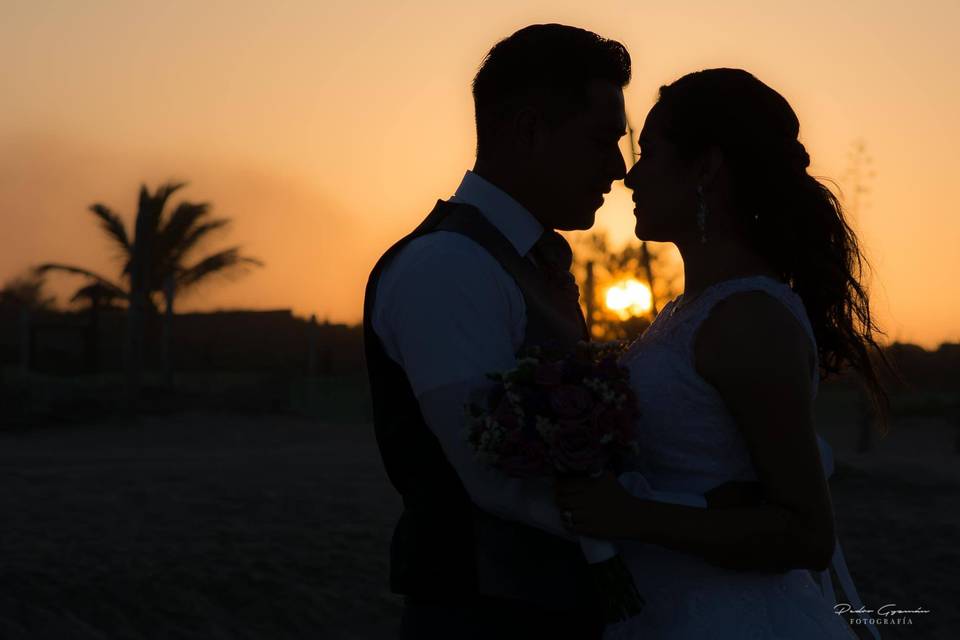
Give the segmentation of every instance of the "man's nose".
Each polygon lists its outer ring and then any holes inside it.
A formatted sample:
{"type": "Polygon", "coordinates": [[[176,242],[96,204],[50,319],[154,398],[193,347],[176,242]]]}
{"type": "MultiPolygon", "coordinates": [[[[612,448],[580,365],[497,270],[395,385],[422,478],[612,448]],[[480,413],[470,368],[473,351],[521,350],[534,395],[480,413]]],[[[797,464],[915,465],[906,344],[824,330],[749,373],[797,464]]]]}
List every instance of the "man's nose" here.
{"type": "Polygon", "coordinates": [[[611,179],[612,181],[624,179],[626,172],[626,167],[623,156],[618,147],[616,155],[613,164],[612,175],[611,179]]]}

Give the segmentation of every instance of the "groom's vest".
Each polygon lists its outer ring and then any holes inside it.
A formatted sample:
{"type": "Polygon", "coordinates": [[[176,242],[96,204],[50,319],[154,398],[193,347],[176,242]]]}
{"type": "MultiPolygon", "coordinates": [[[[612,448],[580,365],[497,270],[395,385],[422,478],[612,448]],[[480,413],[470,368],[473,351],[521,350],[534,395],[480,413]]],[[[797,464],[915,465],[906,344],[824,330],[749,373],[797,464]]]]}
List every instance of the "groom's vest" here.
{"type": "Polygon", "coordinates": [[[545,608],[595,615],[585,561],[577,545],[534,528],[498,518],[476,509],[437,440],[426,425],[406,374],[386,353],[371,324],[377,284],[382,270],[409,241],[439,229],[464,235],[483,247],[513,277],[524,296],[527,320],[524,345],[549,344],[571,347],[587,337],[581,311],[569,291],[561,292],[532,262],[517,253],[509,241],[472,206],[439,201],[434,210],[415,230],[388,250],[375,265],[367,284],[364,309],[364,337],[376,436],[387,474],[403,498],[404,508],[391,543],[391,587],[394,592],[426,598],[455,601],[479,595],[531,602],[545,608]]]}

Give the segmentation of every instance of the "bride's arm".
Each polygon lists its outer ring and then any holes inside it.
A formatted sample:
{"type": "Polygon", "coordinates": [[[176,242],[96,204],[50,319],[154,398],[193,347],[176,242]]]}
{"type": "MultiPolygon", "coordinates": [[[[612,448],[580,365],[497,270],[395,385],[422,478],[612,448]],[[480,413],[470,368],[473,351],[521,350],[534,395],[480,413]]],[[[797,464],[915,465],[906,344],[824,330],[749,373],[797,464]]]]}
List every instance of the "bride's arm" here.
{"type": "Polygon", "coordinates": [[[566,481],[558,487],[557,498],[561,508],[574,512],[574,531],[585,535],[631,538],[701,555],[714,563],[734,568],[783,570],[790,568],[824,569],[829,564],[835,540],[831,502],[822,467],[812,420],[812,348],[803,329],[783,306],[764,294],[741,294],[718,306],[703,324],[695,346],[696,367],[702,376],[718,390],[743,434],[759,478],[765,504],[721,509],[700,509],[658,503],[631,497],[610,477],[592,481],[566,481]]]}

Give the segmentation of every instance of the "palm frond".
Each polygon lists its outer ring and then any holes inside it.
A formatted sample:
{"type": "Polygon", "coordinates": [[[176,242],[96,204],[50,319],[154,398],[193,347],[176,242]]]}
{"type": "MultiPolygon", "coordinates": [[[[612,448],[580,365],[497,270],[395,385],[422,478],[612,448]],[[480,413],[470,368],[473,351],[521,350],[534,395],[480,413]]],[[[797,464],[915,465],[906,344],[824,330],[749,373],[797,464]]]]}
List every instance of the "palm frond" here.
{"type": "Polygon", "coordinates": [[[147,192],[144,185],[142,193],[146,192],[150,207],[155,210],[151,213],[155,213],[157,222],[159,228],[163,210],[168,200],[174,193],[187,185],[187,182],[171,182],[173,181],[159,185],[152,196],[147,192]]]}
{"type": "Polygon", "coordinates": [[[202,240],[213,232],[229,225],[231,221],[228,219],[216,219],[196,226],[190,230],[188,234],[180,241],[174,249],[170,257],[172,264],[179,265],[184,259],[202,240]]]}
{"type": "Polygon", "coordinates": [[[91,303],[95,300],[110,305],[114,300],[121,299],[126,299],[126,296],[118,295],[118,291],[106,286],[100,282],[94,282],[78,289],[71,298],[70,302],[77,302],[86,299],[91,301],[91,303]]]}
{"type": "Polygon", "coordinates": [[[133,282],[130,287],[148,286],[155,264],[157,238],[162,224],[162,216],[165,203],[174,192],[186,184],[169,182],[159,186],[153,196],[143,183],[140,189],[138,207],[135,223],[135,228],[130,259],[124,268],[124,273],[130,275],[133,282]],[[134,274],[135,267],[138,273],[134,274]]]}
{"type": "Polygon", "coordinates": [[[7,280],[0,289],[0,306],[7,305],[12,305],[33,310],[48,310],[54,307],[56,303],[56,296],[47,296],[45,289],[46,284],[45,276],[34,271],[29,271],[24,275],[7,280]]]}
{"type": "Polygon", "coordinates": [[[87,278],[114,292],[119,297],[126,299],[129,296],[124,288],[112,282],[106,278],[94,272],[83,268],[57,263],[45,263],[36,267],[34,270],[39,276],[54,271],[58,271],[87,278]]]}
{"type": "Polygon", "coordinates": [[[214,274],[221,274],[225,275],[232,271],[243,270],[247,267],[264,266],[261,261],[251,257],[241,256],[239,247],[233,247],[208,256],[192,266],[184,269],[178,274],[177,283],[179,288],[184,289],[192,286],[204,279],[214,274]]]}
{"type": "Polygon", "coordinates": [[[176,267],[179,262],[180,246],[197,226],[199,221],[209,213],[210,205],[206,203],[197,203],[181,202],[158,231],[153,251],[153,263],[151,271],[155,273],[164,272],[176,267]]]}
{"type": "Polygon", "coordinates": [[[168,240],[170,245],[174,246],[180,242],[198,222],[202,218],[210,212],[210,203],[199,203],[181,202],[174,210],[161,229],[160,235],[168,240]]]}
{"type": "Polygon", "coordinates": [[[159,186],[153,196],[164,204],[167,203],[166,202],[173,193],[184,187],[189,183],[185,182],[176,182],[170,181],[159,186]]]}
{"type": "Polygon", "coordinates": [[[162,223],[162,214],[167,201],[173,193],[184,187],[186,183],[167,182],[159,186],[152,196],[146,186],[142,184],[140,190],[134,244],[139,240],[141,243],[152,242],[162,223]]]}
{"type": "Polygon", "coordinates": [[[88,209],[100,219],[102,227],[109,237],[119,244],[125,255],[129,255],[131,247],[129,239],[124,225],[120,217],[105,205],[97,203],[92,206],[88,209]]]}
{"type": "Polygon", "coordinates": [[[163,212],[167,202],[174,193],[187,185],[187,182],[171,182],[160,185],[156,190],[153,197],[157,207],[157,229],[159,230],[163,224],[163,212]]]}

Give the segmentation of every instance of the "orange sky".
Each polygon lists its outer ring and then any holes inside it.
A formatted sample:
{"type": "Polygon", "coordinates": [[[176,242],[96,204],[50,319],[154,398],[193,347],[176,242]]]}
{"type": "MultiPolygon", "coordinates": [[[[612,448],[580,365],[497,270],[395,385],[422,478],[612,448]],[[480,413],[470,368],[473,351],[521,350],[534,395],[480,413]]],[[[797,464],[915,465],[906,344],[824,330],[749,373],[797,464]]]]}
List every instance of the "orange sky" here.
{"type": "MultiPolygon", "coordinates": [[[[0,283],[34,263],[51,260],[81,264],[114,275],[113,252],[85,208],[97,200],[131,215],[138,185],[174,178],[191,181],[182,197],[213,202],[215,212],[234,218],[233,230],[218,243],[239,243],[268,266],[237,281],[199,289],[180,308],[285,308],[338,321],[358,321],[366,273],[382,250],[425,215],[436,198],[449,196],[472,159],[474,141],[469,82],[484,53],[499,38],[528,23],[555,21],[586,27],[625,43],[634,57],[634,79],[626,93],[627,112],[639,126],[658,86],[694,69],[719,66],[743,66],[784,94],[797,110],[815,173],[843,181],[853,140],[865,139],[877,174],[857,225],[877,272],[873,281],[875,310],[893,338],[934,346],[944,340],[960,341],[960,303],[955,278],[960,272],[960,200],[954,190],[960,170],[960,75],[959,4],[956,0],[904,2],[863,1],[787,3],[704,0],[668,3],[594,1],[590,3],[491,1],[480,3],[406,2],[185,2],[6,0],[0,14],[0,179],[0,283]]],[[[629,239],[632,227],[628,193],[618,186],[597,218],[619,243],[629,239]]],[[[65,295],[76,282],[60,279],[54,289],[65,295]]]]}

